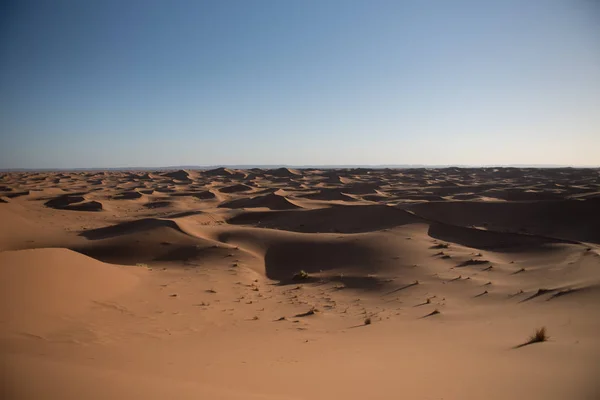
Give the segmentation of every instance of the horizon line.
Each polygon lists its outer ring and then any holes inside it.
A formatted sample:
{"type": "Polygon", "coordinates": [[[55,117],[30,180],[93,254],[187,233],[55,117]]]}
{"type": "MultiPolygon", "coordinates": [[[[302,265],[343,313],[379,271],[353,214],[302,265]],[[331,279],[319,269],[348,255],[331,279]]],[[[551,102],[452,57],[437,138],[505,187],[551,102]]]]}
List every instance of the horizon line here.
{"type": "Polygon", "coordinates": [[[443,168],[523,168],[546,169],[575,168],[573,169],[599,169],[600,165],[545,164],[209,164],[205,165],[184,165],[162,166],[130,166],[108,167],[68,167],[58,168],[52,167],[30,168],[0,168],[0,172],[58,172],[81,171],[140,171],[163,170],[180,170],[184,169],[193,170],[208,170],[220,168],[243,169],[273,169],[282,168],[305,169],[357,169],[361,168],[368,169],[402,169],[443,168]]]}

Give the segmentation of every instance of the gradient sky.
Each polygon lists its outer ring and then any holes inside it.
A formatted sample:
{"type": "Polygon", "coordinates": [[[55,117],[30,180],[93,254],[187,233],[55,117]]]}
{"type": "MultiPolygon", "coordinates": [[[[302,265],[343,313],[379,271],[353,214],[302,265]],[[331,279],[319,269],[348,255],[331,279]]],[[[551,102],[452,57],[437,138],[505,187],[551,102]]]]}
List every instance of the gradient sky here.
{"type": "Polygon", "coordinates": [[[42,0],[4,1],[0,5],[0,168],[51,168],[250,164],[539,164],[600,165],[600,6],[596,0],[361,1],[343,0],[262,1],[42,0]]]}

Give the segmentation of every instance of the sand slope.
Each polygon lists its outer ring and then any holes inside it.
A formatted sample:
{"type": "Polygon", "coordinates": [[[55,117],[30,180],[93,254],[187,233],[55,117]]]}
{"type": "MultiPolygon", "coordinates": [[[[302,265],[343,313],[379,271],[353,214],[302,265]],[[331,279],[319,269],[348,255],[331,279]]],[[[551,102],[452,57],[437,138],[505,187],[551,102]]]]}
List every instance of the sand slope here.
{"type": "Polygon", "coordinates": [[[106,300],[132,288],[139,279],[126,268],[105,264],[67,249],[55,248],[53,249],[38,249],[0,252],[0,291],[2,295],[0,311],[3,332],[10,331],[14,334],[23,334],[37,336],[43,336],[51,331],[49,327],[59,324],[60,319],[80,314],[94,302],[106,300]]]}

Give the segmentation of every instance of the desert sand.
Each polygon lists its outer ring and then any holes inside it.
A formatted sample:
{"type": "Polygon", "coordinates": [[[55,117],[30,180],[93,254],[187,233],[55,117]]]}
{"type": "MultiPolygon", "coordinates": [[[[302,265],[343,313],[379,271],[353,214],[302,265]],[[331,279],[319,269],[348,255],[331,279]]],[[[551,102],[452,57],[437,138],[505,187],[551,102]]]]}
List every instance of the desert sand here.
{"type": "Polygon", "coordinates": [[[447,168],[443,169],[312,169],[236,170],[221,168],[210,170],[147,171],[14,172],[0,174],[0,327],[1,391],[3,399],[542,399],[599,399],[600,395],[600,170],[592,169],[447,168]],[[547,341],[528,343],[530,336],[539,328],[546,328],[547,341]]]}

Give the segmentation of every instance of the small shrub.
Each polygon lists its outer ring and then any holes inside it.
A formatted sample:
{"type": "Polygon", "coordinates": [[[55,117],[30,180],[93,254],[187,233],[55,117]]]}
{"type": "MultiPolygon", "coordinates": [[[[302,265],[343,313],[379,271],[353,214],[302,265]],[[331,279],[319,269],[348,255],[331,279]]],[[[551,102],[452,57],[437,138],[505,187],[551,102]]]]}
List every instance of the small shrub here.
{"type": "Polygon", "coordinates": [[[370,325],[372,322],[371,318],[369,317],[367,317],[364,321],[364,325],[370,325]]]}
{"type": "Polygon", "coordinates": [[[528,343],[535,343],[548,341],[549,337],[547,334],[546,329],[545,327],[540,327],[542,328],[537,329],[533,335],[531,335],[531,336],[528,343]]]}
{"type": "Polygon", "coordinates": [[[310,276],[309,275],[306,271],[302,270],[300,270],[300,271],[294,274],[292,278],[294,280],[305,280],[309,279],[310,276]]]}
{"type": "Polygon", "coordinates": [[[519,345],[514,347],[515,348],[520,348],[536,343],[544,342],[549,340],[549,336],[547,334],[545,326],[540,328],[536,330],[529,338],[527,341],[519,345]]]}

